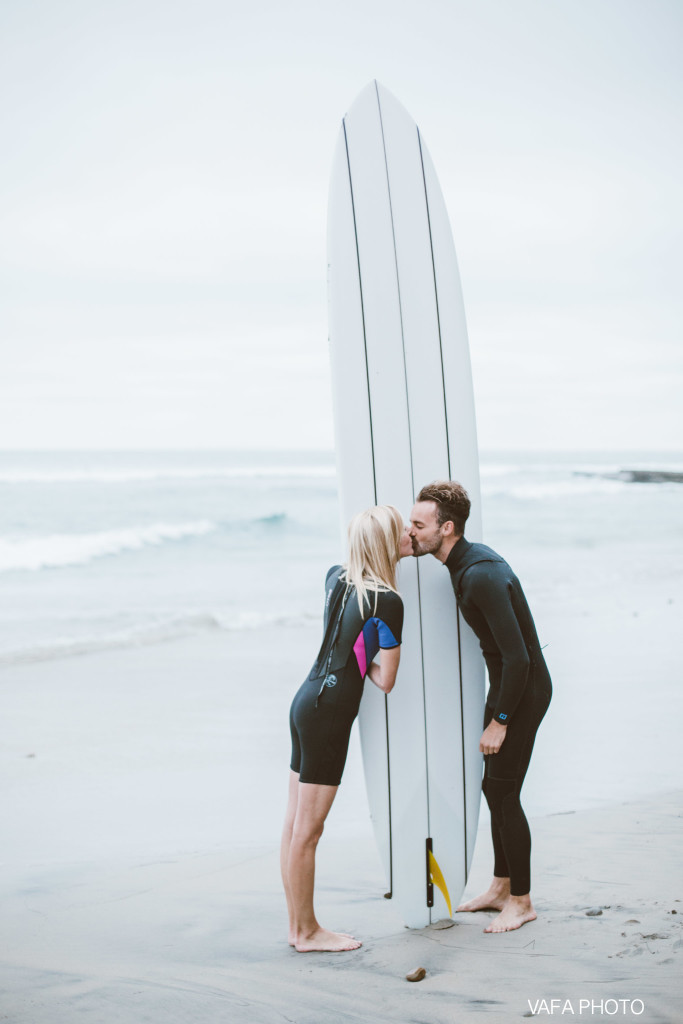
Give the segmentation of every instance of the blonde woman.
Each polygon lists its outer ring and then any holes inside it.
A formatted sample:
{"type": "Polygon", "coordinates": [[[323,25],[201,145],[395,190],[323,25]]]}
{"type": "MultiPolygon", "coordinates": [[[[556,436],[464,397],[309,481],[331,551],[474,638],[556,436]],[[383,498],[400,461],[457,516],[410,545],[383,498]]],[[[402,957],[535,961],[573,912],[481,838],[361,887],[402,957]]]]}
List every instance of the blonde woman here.
{"type": "Polygon", "coordinates": [[[289,943],[299,952],[320,951],[339,952],[359,948],[361,943],[347,934],[332,932],[320,926],[314,913],[313,898],[316,847],[342,777],[352,724],[357,716],[366,676],[387,695],[392,690],[398,669],[404,606],[397,590],[396,569],[399,558],[412,554],[412,546],[398,509],[387,505],[373,507],[355,516],[349,526],[349,557],[347,566],[334,566],[327,574],[323,641],[318,656],[307,678],[293,699],[290,715],[292,750],[288,805],[281,847],[281,867],[289,914],[289,943]],[[372,661],[381,650],[379,663],[372,661]]]}

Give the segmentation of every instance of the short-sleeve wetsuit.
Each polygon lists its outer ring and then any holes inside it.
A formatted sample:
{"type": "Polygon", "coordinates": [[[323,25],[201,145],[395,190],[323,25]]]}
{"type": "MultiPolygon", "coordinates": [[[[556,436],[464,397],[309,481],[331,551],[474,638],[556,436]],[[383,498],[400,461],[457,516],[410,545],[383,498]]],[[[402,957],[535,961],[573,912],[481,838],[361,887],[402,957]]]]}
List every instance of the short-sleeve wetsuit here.
{"type": "Polygon", "coordinates": [[[524,895],[530,892],[530,832],[520,799],[521,789],[529,763],[537,730],[550,702],[552,686],[531,613],[519,580],[505,560],[486,545],[471,543],[462,536],[453,547],[446,561],[459,609],[479,640],[488,671],[489,685],[484,720],[484,729],[494,719],[508,728],[499,753],[485,756],[483,790],[490,808],[496,877],[510,878],[511,895],[524,895]]]}
{"type": "Polygon", "coordinates": [[[400,645],[403,620],[403,602],[395,592],[377,592],[372,591],[361,615],[355,589],[346,585],[342,566],[333,566],[327,574],[323,640],[316,660],[308,676],[293,699],[290,712],[292,746],[291,769],[299,774],[301,782],[337,786],[341,780],[348,750],[351,728],[358,713],[365,677],[370,664],[380,649],[389,649],[400,645]]]}

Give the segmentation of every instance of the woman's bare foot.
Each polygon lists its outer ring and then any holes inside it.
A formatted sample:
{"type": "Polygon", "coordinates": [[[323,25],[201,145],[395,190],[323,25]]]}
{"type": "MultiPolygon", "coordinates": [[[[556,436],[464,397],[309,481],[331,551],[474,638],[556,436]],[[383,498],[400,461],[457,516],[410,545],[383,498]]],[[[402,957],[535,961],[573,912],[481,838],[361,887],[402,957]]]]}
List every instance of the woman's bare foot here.
{"type": "MultiPolygon", "coordinates": [[[[292,947],[296,947],[296,942],[295,933],[290,929],[288,936],[288,944],[292,947]]],[[[349,939],[353,939],[353,936],[346,933],[335,933],[349,939]]]]}
{"type": "Polygon", "coordinates": [[[352,937],[342,933],[336,933],[320,928],[309,936],[299,936],[294,943],[297,952],[335,952],[350,951],[360,948],[362,943],[352,937]]]}
{"type": "Polygon", "coordinates": [[[457,907],[457,912],[474,912],[486,910],[495,910],[502,911],[510,895],[509,879],[500,879],[494,878],[489,888],[486,892],[471,900],[457,907]]]}
{"type": "Polygon", "coordinates": [[[484,930],[487,933],[495,933],[516,930],[526,923],[535,920],[537,916],[528,895],[520,897],[510,895],[502,910],[484,930]]]}

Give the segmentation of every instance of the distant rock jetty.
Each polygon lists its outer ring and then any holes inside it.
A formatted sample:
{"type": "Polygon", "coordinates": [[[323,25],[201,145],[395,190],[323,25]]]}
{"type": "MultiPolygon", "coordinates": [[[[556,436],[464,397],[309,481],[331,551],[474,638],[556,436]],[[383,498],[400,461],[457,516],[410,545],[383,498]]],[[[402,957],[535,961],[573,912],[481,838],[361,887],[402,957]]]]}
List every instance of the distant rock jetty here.
{"type": "Polygon", "coordinates": [[[596,473],[585,471],[575,471],[574,475],[583,476],[599,477],[623,482],[644,483],[683,483],[683,472],[659,470],[631,469],[623,469],[612,473],[596,473]]]}

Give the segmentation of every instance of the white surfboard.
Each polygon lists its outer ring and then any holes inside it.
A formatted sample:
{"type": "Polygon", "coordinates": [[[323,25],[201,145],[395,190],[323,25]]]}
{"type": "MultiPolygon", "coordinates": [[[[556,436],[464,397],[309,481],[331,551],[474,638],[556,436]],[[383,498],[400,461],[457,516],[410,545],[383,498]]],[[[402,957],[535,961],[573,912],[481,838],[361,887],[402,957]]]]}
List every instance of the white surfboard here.
{"type": "MultiPolygon", "coordinates": [[[[415,122],[388,91],[374,82],[361,93],[343,120],[332,171],[328,232],[330,340],[338,475],[344,525],[360,509],[379,503],[394,503],[407,517],[420,486],[435,479],[457,479],[466,487],[474,503],[466,534],[471,541],[481,539],[480,495],[474,404],[465,317],[455,252],[446,208],[433,166],[415,122]]],[[[484,706],[484,667],[477,640],[457,612],[448,571],[431,556],[401,562],[400,587],[406,609],[401,664],[395,690],[387,697],[367,681],[360,711],[361,741],[370,811],[389,890],[408,926],[422,927],[449,914],[445,898],[432,881],[437,873],[426,850],[431,846],[455,909],[464,888],[474,848],[480,801],[482,765],[478,748],[484,706]]]]}

